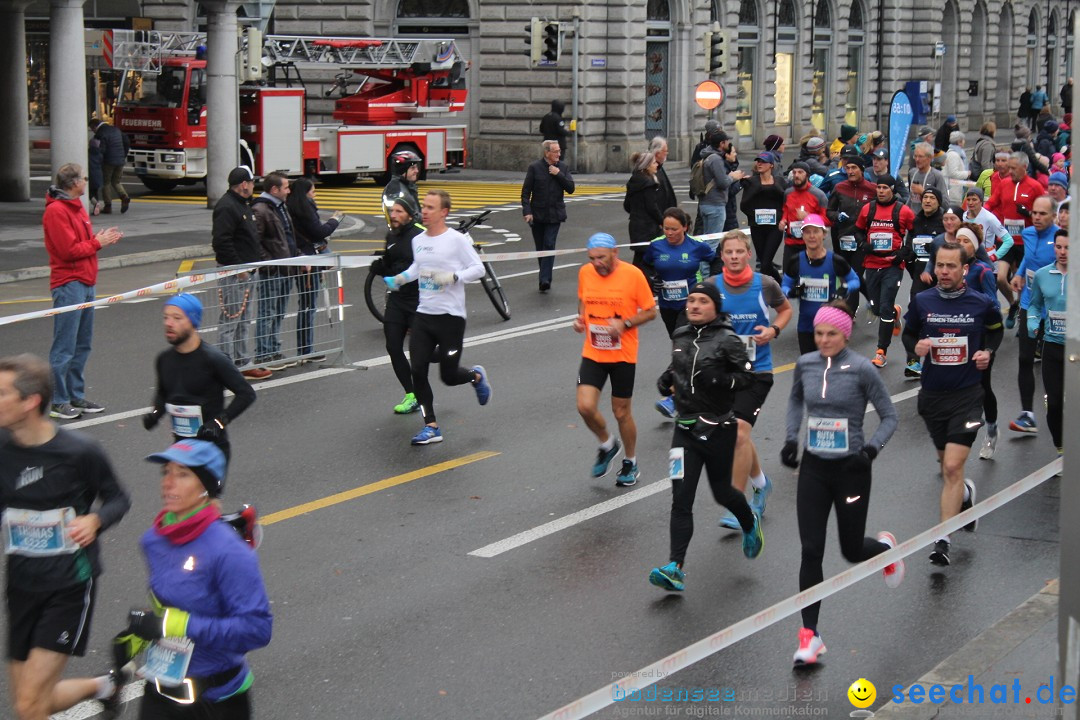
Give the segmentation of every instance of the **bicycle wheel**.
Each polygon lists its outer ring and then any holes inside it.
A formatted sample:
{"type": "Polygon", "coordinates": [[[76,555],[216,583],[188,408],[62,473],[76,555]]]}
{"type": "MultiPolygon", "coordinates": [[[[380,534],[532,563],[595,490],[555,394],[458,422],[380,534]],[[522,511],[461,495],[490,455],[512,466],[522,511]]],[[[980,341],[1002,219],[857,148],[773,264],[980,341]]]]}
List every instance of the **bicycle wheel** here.
{"type": "Polygon", "coordinates": [[[370,271],[365,281],[364,290],[365,302],[370,312],[380,323],[384,323],[384,310],[386,306],[389,291],[383,282],[381,277],[374,272],[370,271]]]}
{"type": "Polygon", "coordinates": [[[509,320],[511,316],[510,309],[504,292],[491,264],[484,262],[485,274],[481,279],[481,283],[486,293],[500,316],[505,320],[509,320]]]}

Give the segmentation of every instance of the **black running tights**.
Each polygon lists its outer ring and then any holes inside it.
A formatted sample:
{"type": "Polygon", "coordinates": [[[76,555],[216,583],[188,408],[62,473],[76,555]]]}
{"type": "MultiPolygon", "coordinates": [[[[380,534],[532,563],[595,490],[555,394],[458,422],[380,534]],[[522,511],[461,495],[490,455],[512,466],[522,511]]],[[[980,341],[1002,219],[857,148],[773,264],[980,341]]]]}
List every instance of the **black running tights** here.
{"type": "MultiPolygon", "coordinates": [[[[842,555],[850,562],[859,563],[889,549],[887,545],[864,535],[871,484],[871,471],[858,455],[839,459],[825,459],[804,451],[799,472],[797,494],[797,517],[802,550],[799,578],[800,592],[823,581],[822,566],[830,511],[835,507],[842,555]]],[[[820,607],[819,602],[802,609],[803,626],[816,631],[820,607]]]]}
{"type": "Polygon", "coordinates": [[[1017,379],[1019,390],[1022,410],[1031,412],[1033,408],[1033,400],[1035,389],[1035,381],[1034,364],[1037,339],[1028,332],[1027,319],[1027,309],[1020,309],[1017,329],[1019,354],[1017,379]]]}
{"type": "Polygon", "coordinates": [[[753,529],[753,514],[743,494],[731,485],[732,466],[737,435],[736,421],[732,418],[728,423],[714,428],[706,441],[702,441],[693,430],[685,430],[676,425],[671,447],[684,449],[684,478],[671,480],[673,493],[670,520],[670,560],[682,565],[693,533],[693,505],[702,468],[708,473],[708,480],[715,500],[732,512],[739,521],[742,528],[747,532],[753,529]]]}
{"type": "Polygon", "coordinates": [[[1043,348],[1042,366],[1041,370],[1044,389],[1047,396],[1047,423],[1055,448],[1063,448],[1062,427],[1065,370],[1064,355],[1064,345],[1057,343],[1046,341],[1043,348]]]}
{"type": "Polygon", "coordinates": [[[414,392],[421,407],[425,424],[437,423],[433,403],[433,392],[428,379],[429,366],[437,345],[441,347],[442,357],[439,363],[441,380],[445,385],[452,386],[471,383],[475,377],[474,373],[459,366],[466,323],[464,318],[449,314],[429,315],[418,312],[414,317],[410,337],[410,357],[414,392]]]}
{"type": "Polygon", "coordinates": [[[982,372],[981,383],[984,391],[983,402],[984,416],[987,423],[996,424],[998,419],[998,406],[997,399],[992,387],[991,375],[996,354],[992,354],[990,362],[986,370],[982,372]]]}
{"type": "Polygon", "coordinates": [[[152,688],[148,688],[143,695],[138,720],[248,720],[252,717],[251,690],[241,693],[220,702],[211,702],[199,701],[189,704],[181,704],[162,696],[152,688]]]}

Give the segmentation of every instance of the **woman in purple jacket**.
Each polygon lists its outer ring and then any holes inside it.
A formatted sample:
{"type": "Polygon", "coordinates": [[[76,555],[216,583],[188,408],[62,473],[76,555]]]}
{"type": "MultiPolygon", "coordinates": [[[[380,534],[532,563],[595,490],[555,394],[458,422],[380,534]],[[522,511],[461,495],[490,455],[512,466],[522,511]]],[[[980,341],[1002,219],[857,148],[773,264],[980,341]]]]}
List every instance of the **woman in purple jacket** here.
{"type": "Polygon", "coordinates": [[[162,466],[161,492],[164,506],[140,541],[148,566],[152,608],[129,612],[128,634],[145,640],[146,657],[141,674],[148,680],[140,711],[140,720],[184,719],[245,720],[252,717],[251,694],[253,675],[244,654],[269,644],[273,618],[255,552],[221,517],[216,500],[223,483],[226,459],[212,442],[186,439],[146,459],[162,466]]]}

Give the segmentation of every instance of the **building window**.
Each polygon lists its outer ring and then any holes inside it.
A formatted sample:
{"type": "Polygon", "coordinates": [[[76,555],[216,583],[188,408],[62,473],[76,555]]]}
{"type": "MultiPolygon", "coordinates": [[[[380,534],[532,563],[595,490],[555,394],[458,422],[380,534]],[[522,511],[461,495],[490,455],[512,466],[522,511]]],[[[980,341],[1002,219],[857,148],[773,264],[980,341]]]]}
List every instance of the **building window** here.
{"type": "Polygon", "coordinates": [[[466,19],[470,17],[467,0],[400,0],[397,13],[398,19],[429,18],[459,18],[466,19]]]}
{"type": "Polygon", "coordinates": [[[647,7],[647,20],[654,21],[670,22],[670,10],[668,0],[648,0],[647,7]]]}
{"type": "Polygon", "coordinates": [[[854,2],[850,10],[848,24],[848,29],[852,30],[856,29],[860,30],[864,30],[864,14],[860,3],[854,2]]]}
{"type": "Polygon", "coordinates": [[[831,28],[831,15],[828,0],[819,0],[816,8],[814,22],[814,28],[820,28],[827,29],[831,28]]]}
{"type": "Polygon", "coordinates": [[[778,24],[782,27],[796,27],[796,12],[793,0],[781,0],[778,12],[778,24]]]}
{"type": "Polygon", "coordinates": [[[755,0],[741,0],[739,10],[739,25],[746,25],[758,27],[758,17],[757,6],[755,0]]]}

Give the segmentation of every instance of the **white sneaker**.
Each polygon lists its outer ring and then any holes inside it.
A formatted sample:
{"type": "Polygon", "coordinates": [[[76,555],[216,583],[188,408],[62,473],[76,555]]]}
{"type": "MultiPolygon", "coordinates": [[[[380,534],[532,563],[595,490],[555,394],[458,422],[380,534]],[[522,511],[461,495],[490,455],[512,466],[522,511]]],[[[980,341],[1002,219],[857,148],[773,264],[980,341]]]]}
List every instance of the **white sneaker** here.
{"type": "Polygon", "coordinates": [[[799,632],[799,648],[794,654],[793,660],[795,665],[805,665],[817,663],[818,656],[825,653],[826,649],[820,635],[814,634],[814,631],[808,628],[801,628],[799,632]]]}
{"type": "MultiPolygon", "coordinates": [[[[900,560],[888,565],[883,569],[882,574],[886,584],[890,588],[896,588],[902,583],[906,573],[906,568],[904,560],[900,560]]],[[[887,531],[882,531],[875,537],[878,541],[888,545],[894,549],[897,543],[895,536],[891,533],[887,531]]]]}
{"type": "Polygon", "coordinates": [[[993,459],[996,449],[996,445],[998,438],[998,434],[996,424],[992,426],[988,424],[987,427],[986,438],[983,446],[980,450],[979,455],[980,459],[988,460],[993,459]]]}

